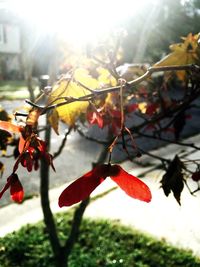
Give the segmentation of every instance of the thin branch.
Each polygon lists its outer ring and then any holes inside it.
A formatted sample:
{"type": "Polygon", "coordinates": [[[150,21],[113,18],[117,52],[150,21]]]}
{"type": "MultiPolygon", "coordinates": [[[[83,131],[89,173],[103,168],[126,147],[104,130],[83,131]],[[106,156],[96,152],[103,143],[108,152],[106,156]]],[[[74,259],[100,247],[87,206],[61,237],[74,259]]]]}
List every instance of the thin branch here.
{"type": "Polygon", "coordinates": [[[194,148],[198,150],[200,150],[200,147],[199,147],[192,143],[184,143],[177,141],[167,139],[160,136],[158,137],[157,135],[157,137],[152,135],[148,135],[140,132],[137,132],[137,135],[133,137],[136,138],[141,138],[141,136],[144,137],[152,139],[155,139],[169,143],[172,143],[177,145],[189,147],[194,148]]]}
{"type": "Polygon", "coordinates": [[[75,79],[74,79],[76,83],[85,89],[91,92],[91,93],[95,93],[95,90],[92,89],[86,86],[82,83],[79,81],[75,79]]]}
{"type": "Polygon", "coordinates": [[[150,152],[144,150],[140,148],[137,149],[140,150],[142,153],[147,155],[151,157],[159,160],[163,163],[165,162],[169,164],[171,161],[167,159],[156,155],[150,152]]]}
{"type": "Polygon", "coordinates": [[[175,113],[183,109],[184,109],[200,95],[200,91],[198,88],[198,90],[191,92],[193,93],[189,96],[188,96],[186,100],[177,106],[176,106],[173,108],[168,110],[168,111],[161,113],[160,113],[152,118],[152,119],[147,122],[146,121],[141,123],[142,124],[133,127],[133,130],[131,127],[130,129],[135,131],[136,132],[137,132],[148,124],[154,124],[158,122],[167,117],[169,117],[175,113]]]}
{"type": "MultiPolygon", "coordinates": [[[[55,108],[72,103],[78,101],[88,101],[96,97],[97,96],[117,91],[119,91],[121,87],[121,84],[120,86],[110,87],[103,89],[97,90],[93,90],[93,92],[87,95],[81,96],[83,97],[75,98],[71,97],[67,99],[63,97],[64,101],[60,103],[56,104],[49,105],[46,107],[41,107],[35,104],[30,101],[25,101],[29,104],[37,108],[42,108],[43,110],[42,114],[44,114],[48,111],[55,108]]],[[[138,84],[145,80],[149,77],[154,73],[164,71],[164,72],[169,71],[189,70],[194,71],[199,71],[200,67],[196,65],[193,65],[189,64],[191,65],[175,66],[153,67],[151,67],[147,70],[145,74],[134,80],[129,82],[124,85],[125,88],[129,88],[138,84]]]]}
{"type": "Polygon", "coordinates": [[[65,135],[62,141],[60,146],[57,151],[57,152],[54,153],[53,156],[54,159],[59,156],[62,152],[65,146],[67,139],[67,138],[70,133],[72,129],[73,128],[69,128],[68,131],[66,131],[65,135]]]}
{"type": "MultiPolygon", "coordinates": [[[[90,201],[90,198],[86,198],[88,199],[82,201],[80,205],[77,207],[75,212],[74,215],[70,232],[65,244],[62,248],[62,250],[67,260],[68,256],[69,258],[70,253],[72,250],[74,245],[78,238],[81,224],[84,213],[90,201]]],[[[99,156],[98,160],[96,164],[103,164],[105,161],[107,157],[108,152],[106,146],[104,146],[99,156]]]]}
{"type": "Polygon", "coordinates": [[[80,135],[81,136],[90,141],[105,145],[109,145],[110,143],[110,141],[105,140],[101,140],[87,135],[79,128],[81,127],[77,127],[76,129],[77,131],[80,135]]]}
{"type": "Polygon", "coordinates": [[[83,215],[89,203],[90,199],[91,198],[87,198],[87,199],[82,201],[80,205],[76,208],[73,219],[73,223],[72,224],[70,233],[67,239],[64,247],[63,248],[63,254],[64,252],[67,256],[68,257],[72,250],[74,245],[77,240],[79,235],[79,231],[82,220],[83,215]]]}
{"type": "MultiPolygon", "coordinates": [[[[143,154],[145,154],[151,157],[152,158],[154,158],[162,162],[163,163],[170,163],[171,161],[167,159],[153,154],[153,153],[146,151],[141,148],[138,147],[137,150],[141,152],[143,154]]],[[[126,144],[127,147],[132,148],[132,145],[128,144],[126,144]]],[[[136,155],[130,155],[132,159],[136,157],[136,155]]],[[[118,142],[117,145],[122,144],[122,142],[118,142]]]]}

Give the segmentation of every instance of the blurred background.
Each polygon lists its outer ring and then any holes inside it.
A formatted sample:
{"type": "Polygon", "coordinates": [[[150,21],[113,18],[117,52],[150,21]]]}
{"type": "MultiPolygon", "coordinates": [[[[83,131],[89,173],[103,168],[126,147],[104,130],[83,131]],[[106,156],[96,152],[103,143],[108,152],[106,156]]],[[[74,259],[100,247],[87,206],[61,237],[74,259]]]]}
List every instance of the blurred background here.
{"type": "Polygon", "coordinates": [[[88,47],[94,46],[98,43],[109,43],[119,39],[123,50],[123,57],[119,63],[127,62],[130,63],[156,62],[169,51],[169,44],[179,42],[181,36],[186,36],[189,32],[198,34],[200,21],[200,1],[196,0],[185,1],[181,0],[128,0],[120,1],[108,0],[95,1],[89,0],[82,1],[74,0],[59,1],[35,0],[0,0],[0,81],[7,80],[23,80],[28,78],[29,76],[36,77],[49,73],[49,68],[54,65],[57,74],[62,71],[63,64],[68,67],[74,59],[72,56],[75,52],[80,58],[82,54],[88,52],[88,47]]]}

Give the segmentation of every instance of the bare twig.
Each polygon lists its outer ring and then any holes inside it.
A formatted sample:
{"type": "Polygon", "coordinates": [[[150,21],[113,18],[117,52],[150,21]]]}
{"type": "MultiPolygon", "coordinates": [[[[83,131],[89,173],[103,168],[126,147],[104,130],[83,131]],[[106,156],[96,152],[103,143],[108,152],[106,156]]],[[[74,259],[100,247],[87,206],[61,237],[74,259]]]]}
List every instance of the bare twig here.
{"type": "Polygon", "coordinates": [[[54,159],[59,156],[62,152],[65,146],[67,139],[67,138],[70,133],[72,129],[73,128],[69,128],[67,132],[66,130],[66,132],[63,139],[61,144],[57,152],[54,153],[53,156],[54,159]]]}
{"type": "Polygon", "coordinates": [[[136,133],[138,134],[133,137],[136,138],[141,138],[141,136],[144,137],[152,139],[155,139],[169,143],[175,144],[177,145],[189,147],[194,148],[198,150],[200,150],[200,147],[199,147],[192,143],[185,143],[178,141],[171,140],[164,138],[160,136],[159,137],[157,136],[150,135],[139,132],[136,133]]]}
{"type": "MultiPolygon", "coordinates": [[[[29,104],[37,108],[42,108],[43,110],[42,114],[44,114],[48,111],[55,108],[72,103],[78,101],[88,101],[96,97],[97,96],[113,92],[119,91],[121,87],[121,84],[120,86],[110,87],[104,89],[94,90],[89,94],[82,96],[78,98],[70,97],[67,98],[63,97],[59,98],[59,100],[63,99],[64,101],[60,103],[49,105],[45,107],[41,107],[35,104],[30,101],[25,101],[29,104]]],[[[152,73],[164,71],[164,72],[169,71],[173,71],[188,70],[193,71],[198,70],[199,72],[200,67],[196,65],[193,65],[189,64],[191,65],[173,66],[155,67],[151,67],[147,70],[145,74],[136,79],[125,84],[124,87],[130,88],[140,83],[145,80],[152,75],[152,73]]],[[[58,99],[56,98],[55,102],[58,99]]]]}

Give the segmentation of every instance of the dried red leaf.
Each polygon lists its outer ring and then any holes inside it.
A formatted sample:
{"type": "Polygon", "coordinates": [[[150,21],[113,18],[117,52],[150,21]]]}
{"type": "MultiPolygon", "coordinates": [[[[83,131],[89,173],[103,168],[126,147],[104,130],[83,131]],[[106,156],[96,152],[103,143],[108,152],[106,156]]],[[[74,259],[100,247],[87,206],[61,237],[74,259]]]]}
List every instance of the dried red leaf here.
{"type": "Polygon", "coordinates": [[[134,104],[131,104],[126,107],[126,111],[129,113],[133,112],[138,109],[138,104],[136,103],[132,103],[134,104]]]}
{"type": "Polygon", "coordinates": [[[92,170],[81,177],[79,178],[68,186],[61,194],[59,198],[59,202],[58,203],[60,207],[66,206],[70,206],[81,201],[82,200],[86,199],[98,185],[102,183],[108,175],[107,176],[108,169],[108,165],[99,165],[92,170]]]}
{"type": "Polygon", "coordinates": [[[120,110],[110,109],[112,108],[108,109],[108,113],[112,116],[110,117],[117,118],[121,119],[121,111],[120,110]]]}
{"type": "Polygon", "coordinates": [[[146,110],[146,112],[145,113],[150,116],[152,116],[157,110],[159,106],[157,103],[151,103],[153,104],[148,104],[146,110]]]}
{"type": "Polygon", "coordinates": [[[150,202],[152,197],[151,194],[151,192],[149,188],[146,184],[136,177],[128,173],[124,170],[118,165],[113,165],[111,168],[111,173],[110,175],[112,180],[116,183],[117,183],[120,188],[126,192],[126,194],[133,198],[139,199],[139,200],[147,202],[150,202]]]}
{"type": "MultiPolygon", "coordinates": [[[[13,168],[13,172],[14,174],[17,170],[20,162],[23,167],[25,167],[30,172],[32,171],[34,166],[35,171],[39,167],[38,162],[35,165],[35,161],[37,161],[42,158],[44,158],[47,162],[53,169],[55,172],[55,168],[53,164],[53,159],[52,155],[47,152],[47,148],[46,143],[42,140],[36,135],[30,132],[30,136],[27,136],[26,140],[21,136],[20,140],[19,149],[20,154],[13,168]]],[[[29,133],[30,128],[26,128],[28,135],[29,133]]]]}
{"type": "Polygon", "coordinates": [[[96,110],[95,111],[91,111],[87,112],[87,119],[90,125],[91,124],[97,124],[99,128],[103,129],[102,128],[104,127],[104,123],[103,118],[100,113],[96,110]]]}

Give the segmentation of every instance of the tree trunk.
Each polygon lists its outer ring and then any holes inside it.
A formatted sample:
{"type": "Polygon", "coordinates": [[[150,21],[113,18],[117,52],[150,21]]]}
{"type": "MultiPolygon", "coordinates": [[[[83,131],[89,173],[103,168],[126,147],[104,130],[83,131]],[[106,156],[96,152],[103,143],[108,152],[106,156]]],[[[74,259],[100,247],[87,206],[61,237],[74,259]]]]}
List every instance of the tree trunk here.
{"type": "MultiPolygon", "coordinates": [[[[40,177],[40,186],[41,204],[44,217],[44,222],[46,226],[47,231],[48,231],[49,238],[53,252],[55,258],[55,262],[57,262],[56,267],[60,267],[59,263],[60,257],[60,252],[61,248],[58,237],[55,223],[53,215],[50,207],[49,194],[49,170],[50,168],[46,160],[43,158],[42,160],[41,158],[40,177]]],[[[45,139],[48,149],[50,145],[51,131],[51,130],[48,126],[45,131],[45,139]]]]}
{"type": "MultiPolygon", "coordinates": [[[[61,246],[59,240],[55,223],[53,215],[50,207],[49,194],[49,166],[45,159],[41,159],[40,176],[40,180],[41,178],[40,184],[41,204],[44,217],[44,223],[45,223],[53,253],[56,267],[68,267],[68,259],[70,255],[76,241],[77,241],[82,220],[85,211],[89,203],[89,198],[81,202],[81,203],[76,209],[74,213],[72,225],[71,230],[64,246],[61,246]]],[[[98,160],[96,164],[101,164],[105,162],[107,155],[107,148],[103,147],[98,160]]],[[[49,150],[50,145],[51,130],[48,126],[45,131],[45,141],[49,150]]]]}
{"type": "MultiPolygon", "coordinates": [[[[86,198],[88,199],[83,200],[77,208],[74,213],[74,215],[71,230],[67,240],[66,241],[64,248],[65,258],[67,264],[68,260],[68,259],[75,244],[79,236],[80,231],[79,233],[80,228],[84,213],[90,201],[90,198],[86,198]]],[[[102,150],[97,161],[94,165],[101,164],[102,164],[105,162],[108,153],[107,146],[103,146],[102,150]]],[[[61,265],[62,267],[66,267],[68,265],[61,265]]]]}

